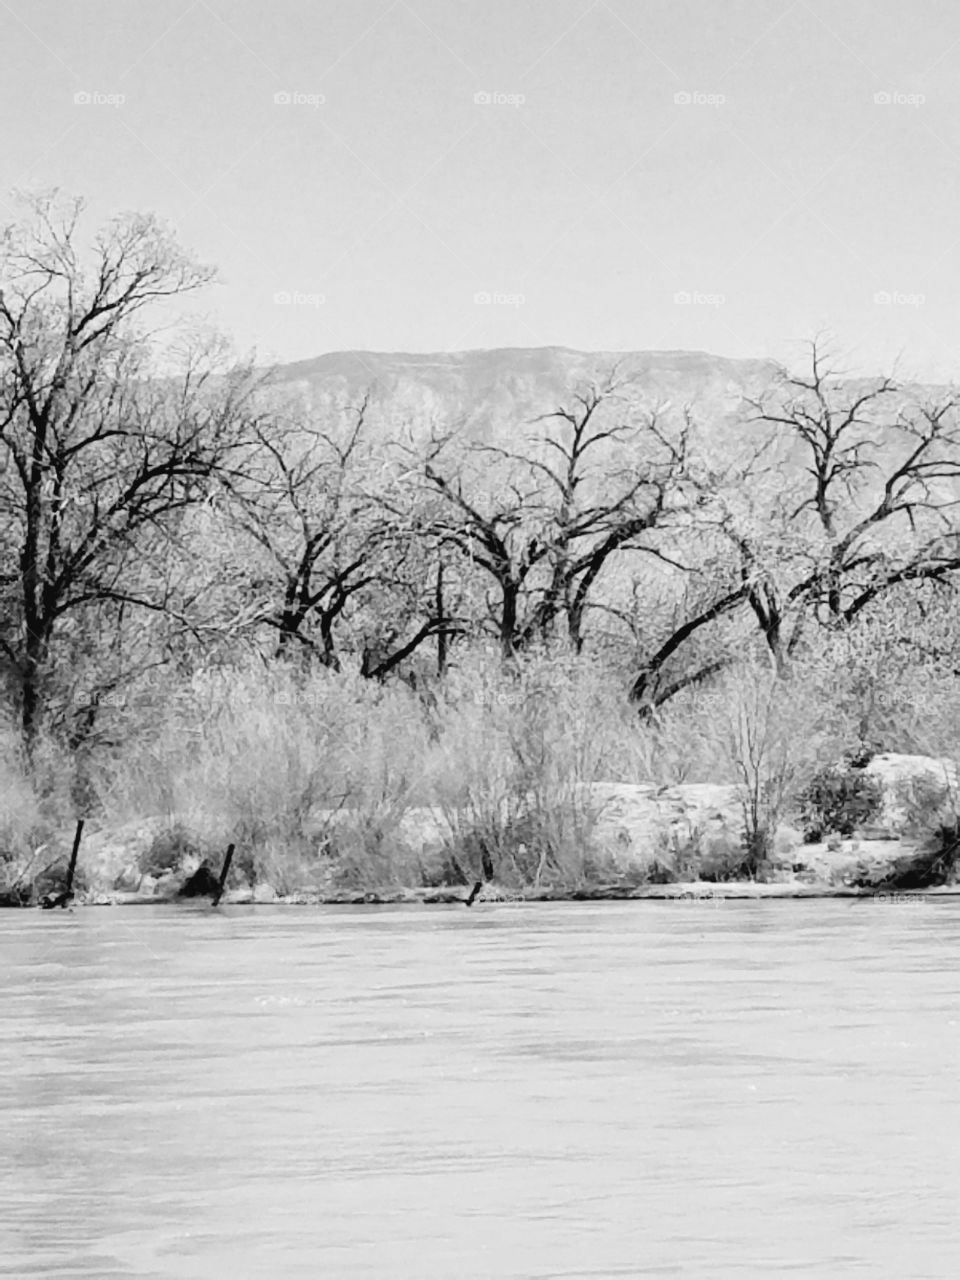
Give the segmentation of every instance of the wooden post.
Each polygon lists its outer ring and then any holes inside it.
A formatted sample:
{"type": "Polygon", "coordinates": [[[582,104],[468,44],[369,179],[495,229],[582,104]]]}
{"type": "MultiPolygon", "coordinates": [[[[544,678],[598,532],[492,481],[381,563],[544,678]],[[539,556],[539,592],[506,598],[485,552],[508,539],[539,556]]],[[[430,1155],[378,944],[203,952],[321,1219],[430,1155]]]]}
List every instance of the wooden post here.
{"type": "MultiPolygon", "coordinates": [[[[84,824],[84,819],[78,819],[68,871],[64,899],[72,898],[72,889],[84,824]]],[[[60,904],[65,907],[66,900],[60,904]]]]}
{"type": "Polygon", "coordinates": [[[235,846],[232,842],[227,849],[219,880],[218,888],[213,900],[213,905],[217,906],[223,894],[234,852],[235,846]]]}
{"type": "Polygon", "coordinates": [[[73,897],[73,883],[84,824],[84,819],[79,819],[77,825],[69,864],[65,889],[58,895],[50,894],[41,899],[40,905],[44,909],[66,908],[73,897]]]}
{"type": "Polygon", "coordinates": [[[483,881],[477,881],[474,886],[469,896],[465,901],[465,905],[468,907],[472,906],[483,886],[483,881]]]}

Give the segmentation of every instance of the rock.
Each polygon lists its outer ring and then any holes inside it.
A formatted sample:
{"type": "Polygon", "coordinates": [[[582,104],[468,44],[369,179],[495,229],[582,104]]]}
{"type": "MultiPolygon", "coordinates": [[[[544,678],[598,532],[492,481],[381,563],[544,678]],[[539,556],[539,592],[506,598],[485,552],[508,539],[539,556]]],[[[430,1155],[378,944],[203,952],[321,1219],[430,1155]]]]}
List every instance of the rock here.
{"type": "Polygon", "coordinates": [[[252,900],[256,903],[267,903],[276,902],[278,897],[276,890],[269,883],[260,883],[254,886],[252,900]]]}
{"type": "MultiPolygon", "coordinates": [[[[187,855],[181,860],[177,859],[180,877],[195,870],[202,859],[189,851],[203,846],[202,840],[189,834],[200,823],[196,816],[156,815],[97,830],[86,828],[80,848],[77,872],[91,893],[134,892],[140,884],[141,873],[158,874],[162,883],[171,867],[152,867],[147,865],[151,858],[157,859],[157,846],[165,840],[172,842],[175,850],[179,843],[187,843],[187,855]]],[[[72,827],[59,833],[50,843],[49,860],[69,858],[74,832],[72,827]]]]}
{"type": "Polygon", "coordinates": [[[886,841],[895,840],[899,838],[895,833],[880,825],[865,825],[854,832],[855,838],[860,840],[875,841],[886,841]]]}
{"type": "Polygon", "coordinates": [[[157,878],[153,893],[157,897],[165,900],[174,898],[177,896],[180,886],[180,880],[171,872],[166,872],[157,878]]]}
{"type": "MultiPolygon", "coordinates": [[[[845,878],[845,883],[864,888],[913,890],[948,885],[956,882],[957,849],[948,846],[945,851],[943,842],[935,836],[918,843],[898,842],[896,855],[892,857],[885,852],[882,856],[861,856],[845,878]]],[[[885,844],[884,849],[888,850],[892,847],[885,844]]]]}
{"type": "Polygon", "coordinates": [[[775,854],[786,861],[792,861],[792,854],[804,844],[803,837],[801,832],[788,825],[781,825],[777,830],[774,837],[773,846],[775,854]]]}
{"type": "Polygon", "coordinates": [[[129,892],[135,892],[140,888],[143,881],[146,877],[142,876],[135,864],[124,868],[114,881],[111,887],[112,891],[129,892]]]}
{"type": "Polygon", "coordinates": [[[589,788],[589,797],[597,806],[598,816],[593,835],[594,844],[614,860],[621,871],[638,868],[658,875],[665,867],[676,879],[695,871],[719,879],[743,861],[742,841],[743,815],[738,787],[724,784],[686,784],[657,788],[650,785],[598,783],[589,788]]]}
{"type": "Polygon", "coordinates": [[[822,842],[804,845],[794,851],[793,873],[801,882],[838,886],[848,886],[868,882],[862,879],[868,867],[870,876],[880,880],[887,874],[897,858],[909,855],[913,846],[906,841],[886,839],[871,841],[822,842]]]}
{"type": "Polygon", "coordinates": [[[912,788],[930,787],[931,807],[940,794],[955,806],[960,805],[957,767],[951,759],[891,753],[883,753],[872,758],[863,771],[879,779],[883,790],[882,809],[876,824],[889,834],[902,834],[909,825],[909,807],[905,802],[905,794],[912,788]]]}
{"type": "MultiPolygon", "coordinates": [[[[134,875],[139,876],[139,860],[151,847],[168,820],[160,816],[127,823],[117,827],[84,833],[79,853],[78,867],[82,866],[91,888],[103,891],[111,890],[122,879],[129,881],[134,875]]],[[[57,842],[67,850],[72,840],[72,832],[63,834],[57,842]]]]}

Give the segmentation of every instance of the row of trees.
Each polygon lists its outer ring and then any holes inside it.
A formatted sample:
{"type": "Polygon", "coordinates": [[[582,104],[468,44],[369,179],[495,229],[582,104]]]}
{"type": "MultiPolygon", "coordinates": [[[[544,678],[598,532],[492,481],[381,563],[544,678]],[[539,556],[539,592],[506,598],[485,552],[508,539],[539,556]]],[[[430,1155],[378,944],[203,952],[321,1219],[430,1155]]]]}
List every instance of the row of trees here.
{"type": "Polygon", "coordinates": [[[251,366],[231,363],[223,343],[196,334],[159,356],[148,316],[213,279],[152,217],[125,217],[108,225],[85,254],[79,245],[82,204],[53,194],[31,199],[25,218],[0,236],[0,646],[8,705],[15,708],[27,750],[43,725],[79,741],[97,731],[107,694],[142,683],[156,669],[186,672],[253,647],[268,660],[338,667],[349,658],[371,679],[446,667],[466,637],[494,638],[507,664],[525,649],[562,640],[578,653],[612,652],[625,671],[625,689],[643,715],[734,661],[747,631],[762,639],[777,670],[784,674],[814,628],[843,629],[913,583],[950,589],[959,568],[960,405],[954,393],[924,397],[887,379],[855,383],[831,369],[822,343],[812,343],[808,373],[783,377],[743,410],[744,440],[718,459],[710,428],[690,409],[648,404],[634,381],[612,370],[533,421],[513,445],[469,443],[457,429],[410,429],[385,441],[373,395],[319,419],[251,366]]]}

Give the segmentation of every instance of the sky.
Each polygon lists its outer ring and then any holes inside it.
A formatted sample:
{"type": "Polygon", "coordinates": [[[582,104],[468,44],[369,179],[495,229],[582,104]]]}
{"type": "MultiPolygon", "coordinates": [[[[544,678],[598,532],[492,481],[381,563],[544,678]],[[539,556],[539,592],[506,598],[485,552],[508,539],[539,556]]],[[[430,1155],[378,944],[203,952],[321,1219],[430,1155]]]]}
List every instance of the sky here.
{"type": "Polygon", "coordinates": [[[197,303],[203,316],[263,361],[304,359],[337,350],[430,351],[557,345],[592,351],[685,349],[796,362],[804,340],[828,332],[852,373],[886,371],[895,360],[904,376],[960,380],[960,76],[960,6],[945,0],[259,0],[0,0],[0,221],[17,216],[9,192],[57,186],[88,201],[88,233],[119,210],[153,211],[170,222],[184,245],[219,268],[221,282],[197,303]]]}

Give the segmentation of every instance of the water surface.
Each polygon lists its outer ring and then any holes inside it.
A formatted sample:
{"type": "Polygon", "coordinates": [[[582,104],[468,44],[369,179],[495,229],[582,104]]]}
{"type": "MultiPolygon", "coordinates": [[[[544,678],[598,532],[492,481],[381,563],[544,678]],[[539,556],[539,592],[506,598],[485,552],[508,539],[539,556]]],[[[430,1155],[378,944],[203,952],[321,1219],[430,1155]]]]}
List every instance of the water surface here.
{"type": "Polygon", "coordinates": [[[382,909],[252,908],[116,908],[0,913],[0,1276],[112,1280],[303,1280],[375,1277],[391,1280],[599,1280],[608,1277],[855,1277],[944,1280],[960,1274],[960,903],[946,900],[915,905],[848,901],[547,904],[382,909]]]}

